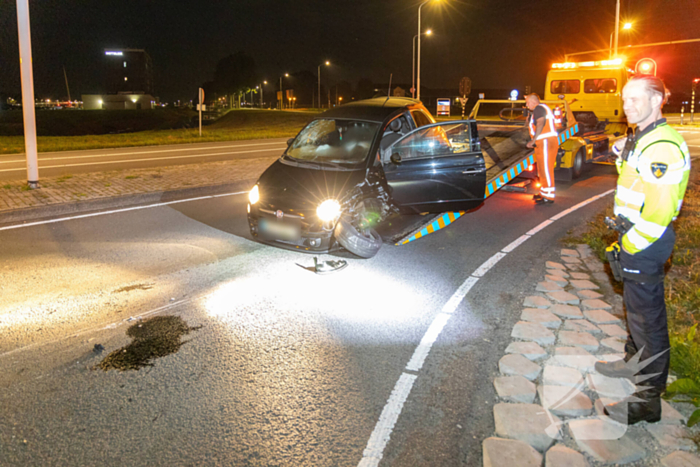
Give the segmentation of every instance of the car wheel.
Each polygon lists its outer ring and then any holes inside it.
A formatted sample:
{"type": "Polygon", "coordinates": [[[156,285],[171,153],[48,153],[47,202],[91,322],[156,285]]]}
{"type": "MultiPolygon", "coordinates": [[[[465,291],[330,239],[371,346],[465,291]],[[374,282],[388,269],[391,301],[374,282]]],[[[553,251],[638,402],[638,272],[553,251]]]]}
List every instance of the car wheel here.
{"type": "Polygon", "coordinates": [[[572,169],[572,179],[578,179],[582,175],[585,161],[585,148],[581,147],[577,152],[574,158],[572,169]]]}
{"type": "Polygon", "coordinates": [[[340,245],[352,253],[363,258],[370,258],[376,255],[382,245],[382,240],[378,233],[372,229],[367,229],[364,233],[357,230],[344,215],[338,222],[335,229],[335,237],[340,245]]]}

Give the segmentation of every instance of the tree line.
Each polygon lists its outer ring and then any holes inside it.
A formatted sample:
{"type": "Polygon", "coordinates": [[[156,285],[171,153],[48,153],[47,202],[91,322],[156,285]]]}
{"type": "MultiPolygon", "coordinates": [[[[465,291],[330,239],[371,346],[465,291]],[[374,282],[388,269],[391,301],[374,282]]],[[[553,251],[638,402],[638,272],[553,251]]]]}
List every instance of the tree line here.
{"type": "MultiPolygon", "coordinates": [[[[205,102],[213,102],[224,97],[230,107],[240,107],[243,102],[253,102],[259,107],[261,100],[261,89],[266,107],[274,107],[278,104],[277,93],[280,88],[280,77],[264,76],[258,71],[254,58],[244,52],[240,51],[219,60],[214,71],[213,79],[202,84],[205,94],[205,102]],[[263,78],[268,79],[265,86],[263,78]]],[[[317,73],[307,70],[291,72],[288,77],[282,77],[282,87],[285,91],[291,88],[297,107],[326,107],[334,105],[338,102],[371,98],[376,94],[373,82],[367,78],[360,79],[354,87],[349,81],[342,80],[331,87],[321,84],[321,101],[319,106],[317,73]]],[[[288,104],[286,95],[283,103],[288,104]]]]}

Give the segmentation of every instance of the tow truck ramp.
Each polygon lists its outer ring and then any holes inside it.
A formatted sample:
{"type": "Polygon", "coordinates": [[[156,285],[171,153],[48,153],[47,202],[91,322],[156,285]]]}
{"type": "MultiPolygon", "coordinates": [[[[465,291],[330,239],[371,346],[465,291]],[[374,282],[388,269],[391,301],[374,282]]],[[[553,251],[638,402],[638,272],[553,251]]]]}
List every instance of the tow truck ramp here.
{"type": "MultiPolygon", "coordinates": [[[[486,180],[484,200],[510,183],[523,172],[530,169],[535,162],[533,149],[526,148],[526,144],[530,139],[527,130],[522,121],[515,124],[495,121],[477,121],[482,153],[486,168],[486,180]]],[[[409,233],[400,234],[391,239],[396,246],[403,245],[421,238],[445,227],[464,215],[466,211],[457,211],[438,214],[428,214],[423,216],[418,227],[412,229],[409,233]]],[[[578,132],[578,123],[561,131],[559,137],[559,144],[565,142],[578,132]]]]}
{"type": "MultiPolygon", "coordinates": [[[[507,184],[534,163],[534,154],[528,149],[529,154],[521,154],[512,158],[506,163],[501,162],[497,163],[491,160],[492,164],[489,168],[487,164],[487,179],[484,200],[507,184]]],[[[440,214],[425,215],[419,227],[406,235],[400,235],[393,240],[396,246],[403,245],[418,239],[445,227],[464,215],[466,211],[453,211],[440,214]]]]}

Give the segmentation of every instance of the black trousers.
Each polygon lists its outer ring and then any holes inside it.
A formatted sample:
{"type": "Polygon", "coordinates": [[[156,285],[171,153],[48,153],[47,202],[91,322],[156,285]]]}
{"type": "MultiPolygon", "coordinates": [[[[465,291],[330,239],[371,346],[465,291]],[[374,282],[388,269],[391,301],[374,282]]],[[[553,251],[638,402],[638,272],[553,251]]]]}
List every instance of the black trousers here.
{"type": "Polygon", "coordinates": [[[660,391],[665,390],[670,364],[670,348],[664,292],[664,265],[672,253],[675,241],[675,232],[670,224],[663,235],[646,249],[634,255],[622,251],[620,259],[623,270],[624,284],[623,300],[626,308],[629,333],[626,349],[628,356],[643,348],[640,362],[653,357],[658,356],[652,363],[638,372],[643,375],[659,374],[638,384],[651,386],[660,391]]]}

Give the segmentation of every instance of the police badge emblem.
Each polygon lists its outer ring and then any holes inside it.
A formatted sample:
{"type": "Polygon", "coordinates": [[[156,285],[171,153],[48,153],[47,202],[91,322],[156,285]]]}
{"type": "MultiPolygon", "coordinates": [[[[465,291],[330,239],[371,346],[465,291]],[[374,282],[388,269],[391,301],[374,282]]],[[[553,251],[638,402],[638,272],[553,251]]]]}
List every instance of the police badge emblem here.
{"type": "Polygon", "coordinates": [[[664,163],[652,163],[651,166],[651,171],[654,176],[658,179],[662,177],[666,172],[668,167],[668,165],[664,163]]]}

